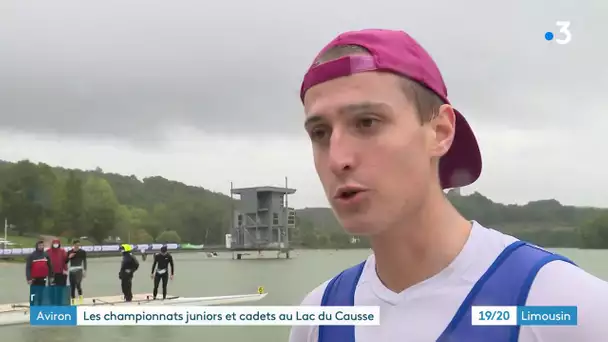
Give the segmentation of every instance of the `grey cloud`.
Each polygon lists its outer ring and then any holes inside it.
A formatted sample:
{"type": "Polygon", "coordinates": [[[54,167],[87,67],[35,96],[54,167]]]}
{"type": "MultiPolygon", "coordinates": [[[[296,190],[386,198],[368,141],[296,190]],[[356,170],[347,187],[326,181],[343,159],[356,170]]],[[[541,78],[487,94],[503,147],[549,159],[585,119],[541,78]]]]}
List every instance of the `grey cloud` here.
{"type": "Polygon", "coordinates": [[[233,0],[204,4],[199,1],[104,1],[93,4],[62,0],[46,3],[18,0],[8,0],[7,10],[0,12],[0,127],[26,131],[91,136],[112,136],[130,140],[155,139],[174,123],[191,126],[213,134],[266,135],[301,135],[302,109],[298,97],[300,81],[306,68],[319,49],[339,32],[350,29],[380,27],[404,29],[420,41],[434,57],[443,72],[453,103],[474,121],[523,129],[587,127],[600,120],[599,103],[608,86],[608,69],[600,65],[608,59],[608,47],[599,43],[608,26],[600,17],[608,8],[602,0],[572,1],[514,1],[500,4],[484,1],[382,1],[378,2],[337,0],[328,3],[317,0],[298,3],[271,1],[246,2],[233,0]],[[556,30],[556,20],[572,21],[573,40],[568,46],[544,41],[544,31],[556,30]],[[572,115],[586,114],[587,120],[572,121],[572,115]]]}

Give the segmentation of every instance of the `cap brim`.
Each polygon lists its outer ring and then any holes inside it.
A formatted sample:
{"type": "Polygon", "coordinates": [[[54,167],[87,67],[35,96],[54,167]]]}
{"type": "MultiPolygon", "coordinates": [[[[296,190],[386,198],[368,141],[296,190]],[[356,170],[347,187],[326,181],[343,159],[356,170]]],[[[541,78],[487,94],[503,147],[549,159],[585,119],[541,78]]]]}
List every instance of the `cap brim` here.
{"type": "Polygon", "coordinates": [[[464,117],[459,111],[455,110],[456,117],[455,124],[455,133],[453,142],[448,152],[441,158],[439,168],[439,173],[441,184],[443,189],[462,187],[472,184],[480,177],[482,168],[482,162],[480,150],[475,136],[470,126],[464,117]]]}

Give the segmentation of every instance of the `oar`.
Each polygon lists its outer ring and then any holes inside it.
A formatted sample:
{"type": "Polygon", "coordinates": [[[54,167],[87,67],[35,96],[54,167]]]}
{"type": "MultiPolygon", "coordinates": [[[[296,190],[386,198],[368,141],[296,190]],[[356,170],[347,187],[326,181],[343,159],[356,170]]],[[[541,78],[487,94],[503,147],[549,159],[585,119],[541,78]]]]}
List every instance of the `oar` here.
{"type": "Polygon", "coordinates": [[[106,304],[113,305],[117,303],[115,303],[104,301],[100,299],[92,299],[93,304],[96,304],[97,301],[101,302],[102,304],[106,304]]]}

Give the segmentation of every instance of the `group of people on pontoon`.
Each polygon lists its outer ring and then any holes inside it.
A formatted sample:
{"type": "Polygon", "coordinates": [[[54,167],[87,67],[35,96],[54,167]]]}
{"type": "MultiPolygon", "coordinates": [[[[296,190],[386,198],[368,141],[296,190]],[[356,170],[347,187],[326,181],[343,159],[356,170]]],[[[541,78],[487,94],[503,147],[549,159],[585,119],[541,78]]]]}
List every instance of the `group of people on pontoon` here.
{"type": "MultiPolygon", "coordinates": [[[[79,239],[72,242],[72,248],[66,251],[62,246],[59,239],[54,239],[50,248],[45,250],[44,241],[37,241],[35,249],[27,258],[25,268],[26,280],[30,287],[32,305],[42,305],[49,293],[54,293],[53,303],[59,305],[64,303],[62,287],[70,286],[70,305],[83,304],[83,297],[82,282],[87,272],[87,253],[81,247],[79,239]],[[57,291],[48,291],[48,287],[56,287],[57,291]]],[[[172,255],[168,252],[167,247],[163,245],[159,253],[155,254],[150,277],[154,280],[153,299],[157,298],[159,285],[162,281],[162,291],[163,299],[167,298],[167,290],[168,280],[174,278],[174,264],[172,255]]],[[[133,277],[139,267],[139,263],[132,253],[133,249],[130,244],[124,244],[119,247],[122,255],[121,265],[118,276],[120,280],[124,300],[129,302],[133,300],[132,285],[133,277]]]]}

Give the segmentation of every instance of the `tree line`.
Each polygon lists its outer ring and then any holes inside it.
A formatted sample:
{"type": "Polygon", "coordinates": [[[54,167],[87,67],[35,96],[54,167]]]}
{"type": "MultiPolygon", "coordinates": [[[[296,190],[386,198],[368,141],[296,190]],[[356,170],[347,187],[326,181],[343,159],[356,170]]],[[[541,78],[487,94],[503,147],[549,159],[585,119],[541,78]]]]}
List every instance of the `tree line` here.
{"type": "MultiPolygon", "coordinates": [[[[507,205],[496,203],[479,193],[475,193],[465,196],[460,195],[458,190],[450,190],[446,196],[452,203],[467,219],[474,220],[485,226],[490,227],[524,240],[546,247],[559,247],[608,249],[608,209],[578,207],[562,205],[555,199],[534,201],[524,205],[507,205]]],[[[354,243],[351,238],[343,233],[338,222],[331,211],[326,208],[306,208],[298,211],[299,226],[298,235],[296,239],[306,246],[315,247],[323,246],[329,248],[354,248],[369,247],[369,241],[361,239],[354,243]]]]}
{"type": "Polygon", "coordinates": [[[110,238],[120,237],[122,241],[135,243],[170,242],[182,242],[218,244],[223,243],[226,229],[230,218],[226,200],[220,195],[158,177],[151,177],[140,181],[135,177],[105,173],[100,169],[89,171],[54,168],[42,163],[36,164],[24,160],[16,163],[0,162],[0,217],[8,220],[11,235],[51,235],[72,238],[85,236],[94,243],[101,243],[110,238]]]}
{"type": "MultiPolygon", "coordinates": [[[[235,205],[229,196],[159,177],[150,177],[140,180],[136,177],[106,173],[99,169],[89,171],[73,170],[23,160],[16,163],[0,162],[0,218],[7,218],[11,228],[10,235],[51,235],[72,238],[85,236],[96,244],[115,237],[134,243],[173,242],[187,242],[195,244],[222,245],[231,223],[231,212],[235,205]]],[[[506,205],[495,203],[478,193],[463,197],[456,191],[451,191],[446,195],[465,217],[537,244],[548,247],[608,248],[608,209],[565,206],[554,200],[535,201],[524,205],[506,205]]],[[[354,241],[343,231],[329,208],[306,208],[297,210],[296,228],[289,232],[294,245],[311,248],[351,248],[370,247],[365,238],[354,241]]]]}

